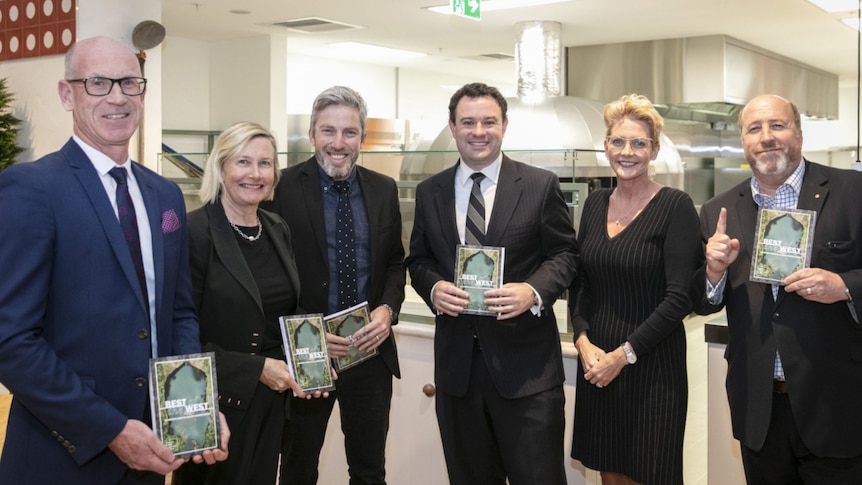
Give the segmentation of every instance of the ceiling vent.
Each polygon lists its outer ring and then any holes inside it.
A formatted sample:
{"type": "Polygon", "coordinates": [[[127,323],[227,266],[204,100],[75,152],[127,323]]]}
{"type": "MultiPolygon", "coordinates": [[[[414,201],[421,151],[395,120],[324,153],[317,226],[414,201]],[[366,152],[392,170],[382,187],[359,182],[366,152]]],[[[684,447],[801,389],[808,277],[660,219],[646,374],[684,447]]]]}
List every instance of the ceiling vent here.
{"type": "Polygon", "coordinates": [[[343,31],[361,28],[359,26],[347,24],[316,17],[310,17],[308,18],[303,18],[274,23],[273,26],[278,27],[282,27],[292,31],[307,33],[321,33],[343,31]]]}
{"type": "Polygon", "coordinates": [[[503,60],[512,61],[514,60],[514,56],[510,54],[502,53],[490,53],[486,54],[481,54],[474,56],[469,56],[463,57],[463,59],[479,61],[496,61],[503,60]]]}

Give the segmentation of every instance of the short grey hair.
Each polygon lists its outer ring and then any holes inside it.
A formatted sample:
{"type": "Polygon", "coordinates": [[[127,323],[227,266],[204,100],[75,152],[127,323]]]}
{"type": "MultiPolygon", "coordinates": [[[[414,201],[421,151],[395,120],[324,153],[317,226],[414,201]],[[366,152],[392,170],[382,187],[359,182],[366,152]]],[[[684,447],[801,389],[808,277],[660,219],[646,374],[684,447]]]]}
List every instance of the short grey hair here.
{"type": "Polygon", "coordinates": [[[360,94],[356,91],[348,87],[342,86],[333,86],[320,93],[314,100],[310,121],[310,125],[309,130],[313,135],[319,113],[329,106],[345,106],[353,108],[357,110],[359,114],[361,127],[361,138],[364,142],[367,132],[367,107],[366,103],[360,94]]]}

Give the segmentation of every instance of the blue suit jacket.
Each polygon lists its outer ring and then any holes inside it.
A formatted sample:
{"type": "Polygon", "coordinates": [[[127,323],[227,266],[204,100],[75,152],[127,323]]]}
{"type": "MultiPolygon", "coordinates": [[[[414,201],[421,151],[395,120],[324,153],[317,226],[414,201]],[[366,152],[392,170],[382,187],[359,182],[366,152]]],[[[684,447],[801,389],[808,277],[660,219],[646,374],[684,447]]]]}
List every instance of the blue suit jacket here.
{"type": "MultiPolygon", "coordinates": [[[[0,380],[14,395],[0,467],[0,483],[53,483],[76,484],[117,483],[127,468],[106,446],[122,429],[128,419],[143,419],[148,395],[148,361],[151,352],[147,312],[117,217],[95,168],[77,144],[71,140],[60,150],[32,163],[17,164],[0,173],[0,273],[0,380]]],[[[156,316],[160,355],[199,352],[197,324],[191,299],[185,208],[180,188],[140,165],[131,166],[141,190],[151,227],[156,286],[156,316]]]]}

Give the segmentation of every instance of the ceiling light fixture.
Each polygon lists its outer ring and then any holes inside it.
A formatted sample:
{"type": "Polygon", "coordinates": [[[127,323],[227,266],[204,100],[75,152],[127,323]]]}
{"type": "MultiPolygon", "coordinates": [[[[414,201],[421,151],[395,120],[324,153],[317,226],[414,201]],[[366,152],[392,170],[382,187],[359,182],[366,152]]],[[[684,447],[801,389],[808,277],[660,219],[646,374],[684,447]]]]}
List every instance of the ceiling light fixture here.
{"type": "MultiPolygon", "coordinates": [[[[481,0],[481,12],[485,12],[526,7],[532,7],[549,4],[568,2],[573,0],[481,0]]],[[[445,14],[453,14],[451,3],[446,5],[427,7],[423,7],[428,10],[436,13],[445,14]]]]}
{"type": "Polygon", "coordinates": [[[338,57],[346,57],[352,59],[368,61],[392,61],[423,57],[428,54],[420,52],[397,49],[356,42],[339,42],[329,44],[337,54],[338,57]]]}
{"type": "Polygon", "coordinates": [[[853,18],[845,18],[840,21],[849,27],[858,31],[860,30],[859,21],[860,20],[856,17],[851,17],[853,18]]]}
{"type": "Polygon", "coordinates": [[[831,13],[856,11],[859,7],[860,3],[859,0],[807,0],[811,3],[825,11],[831,13]]]}

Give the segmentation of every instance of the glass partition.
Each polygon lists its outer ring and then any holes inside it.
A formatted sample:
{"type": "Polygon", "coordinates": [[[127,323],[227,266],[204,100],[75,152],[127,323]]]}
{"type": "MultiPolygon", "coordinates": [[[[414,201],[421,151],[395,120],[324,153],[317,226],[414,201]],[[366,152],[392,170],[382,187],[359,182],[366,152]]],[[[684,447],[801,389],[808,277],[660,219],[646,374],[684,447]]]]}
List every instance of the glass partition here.
{"type": "MultiPolygon", "coordinates": [[[[568,204],[573,227],[578,227],[582,205],[590,189],[606,184],[612,177],[609,167],[595,161],[604,159],[604,154],[595,150],[553,149],[549,150],[506,150],[506,155],[513,159],[554,172],[560,179],[561,187],[568,204]],[[579,160],[586,162],[589,167],[579,166],[579,160]]],[[[357,164],[385,174],[395,179],[399,190],[399,200],[402,217],[402,242],[407,253],[414,219],[415,189],[419,182],[458,162],[458,151],[363,151],[357,164]]],[[[197,197],[201,177],[187,168],[189,164],[203,168],[208,153],[202,152],[177,153],[165,151],[159,154],[159,171],[180,185],[186,196],[187,208],[191,210],[202,205],[197,197]]],[[[409,276],[405,300],[401,314],[405,321],[434,324],[434,316],[422,300],[409,286],[409,276]]],[[[565,293],[554,305],[558,328],[565,338],[571,339],[571,329],[566,308],[565,293]]],[[[303,162],[312,156],[312,152],[279,152],[280,166],[292,166],[303,162]]]]}

